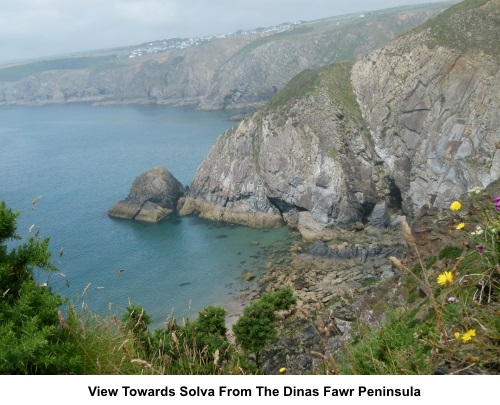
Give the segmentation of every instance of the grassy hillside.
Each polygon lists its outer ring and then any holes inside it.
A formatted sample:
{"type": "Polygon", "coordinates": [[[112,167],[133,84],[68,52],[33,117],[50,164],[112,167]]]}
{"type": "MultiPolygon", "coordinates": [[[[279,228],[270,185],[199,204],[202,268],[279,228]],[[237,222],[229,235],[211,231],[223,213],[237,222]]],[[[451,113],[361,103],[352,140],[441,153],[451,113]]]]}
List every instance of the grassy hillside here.
{"type": "Polygon", "coordinates": [[[425,42],[429,47],[442,46],[459,50],[462,52],[467,52],[473,50],[481,50],[486,53],[498,57],[500,56],[500,0],[466,0],[456,5],[451,7],[436,17],[429,20],[414,31],[416,33],[423,33],[425,42]]]}
{"type": "Polygon", "coordinates": [[[115,55],[103,55],[101,56],[93,56],[71,57],[56,59],[46,60],[12,66],[0,69],[0,81],[7,82],[12,82],[20,80],[35,74],[41,73],[46,71],[61,70],[78,70],[85,69],[92,66],[101,65],[116,59],[115,55]]]}

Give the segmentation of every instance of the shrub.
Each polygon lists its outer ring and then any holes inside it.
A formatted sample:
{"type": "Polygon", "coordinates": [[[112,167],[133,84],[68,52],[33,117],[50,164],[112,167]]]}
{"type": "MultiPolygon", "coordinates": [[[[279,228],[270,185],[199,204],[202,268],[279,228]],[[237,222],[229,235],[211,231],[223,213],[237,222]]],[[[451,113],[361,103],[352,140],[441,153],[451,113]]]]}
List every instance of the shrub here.
{"type": "Polygon", "coordinates": [[[16,234],[18,213],[7,208],[5,202],[0,202],[0,374],[60,374],[78,372],[80,365],[79,357],[75,356],[74,346],[66,333],[67,325],[59,309],[65,300],[59,295],[52,292],[51,288],[46,284],[39,285],[34,278],[34,271],[50,272],[58,269],[50,262],[49,238],[40,239],[36,236],[31,236],[26,242],[21,242],[22,238],[16,234]],[[6,243],[11,240],[19,241],[17,246],[8,251],[6,243]]]}
{"type": "Polygon", "coordinates": [[[296,300],[291,289],[288,288],[265,294],[258,300],[253,301],[245,307],[241,316],[233,327],[233,331],[240,346],[245,352],[254,354],[257,366],[259,366],[259,354],[267,345],[277,337],[277,316],[275,311],[288,309],[295,304],[296,300]]]}

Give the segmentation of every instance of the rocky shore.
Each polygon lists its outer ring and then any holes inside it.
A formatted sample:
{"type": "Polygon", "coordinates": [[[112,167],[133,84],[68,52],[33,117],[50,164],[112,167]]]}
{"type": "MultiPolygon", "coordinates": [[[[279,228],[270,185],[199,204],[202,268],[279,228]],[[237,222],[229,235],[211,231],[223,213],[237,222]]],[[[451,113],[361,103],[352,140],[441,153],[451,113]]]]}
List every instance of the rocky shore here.
{"type": "Polygon", "coordinates": [[[350,338],[349,333],[352,323],[360,319],[368,319],[372,314],[374,323],[380,314],[375,315],[362,304],[370,290],[385,283],[392,283],[397,277],[388,256],[396,256],[402,258],[407,254],[407,248],[400,230],[389,227],[384,229],[368,227],[361,231],[338,230],[334,240],[326,243],[321,241],[309,242],[301,238],[280,249],[272,249],[267,256],[266,271],[257,284],[228,299],[224,305],[227,312],[227,327],[231,338],[231,327],[241,314],[245,306],[253,299],[259,298],[262,294],[284,288],[291,288],[297,298],[297,304],[292,313],[282,314],[288,327],[283,330],[284,335],[274,344],[262,353],[263,369],[266,373],[274,374],[284,365],[293,373],[301,374],[309,372],[320,366],[328,354],[340,349],[341,342],[350,338]]]}

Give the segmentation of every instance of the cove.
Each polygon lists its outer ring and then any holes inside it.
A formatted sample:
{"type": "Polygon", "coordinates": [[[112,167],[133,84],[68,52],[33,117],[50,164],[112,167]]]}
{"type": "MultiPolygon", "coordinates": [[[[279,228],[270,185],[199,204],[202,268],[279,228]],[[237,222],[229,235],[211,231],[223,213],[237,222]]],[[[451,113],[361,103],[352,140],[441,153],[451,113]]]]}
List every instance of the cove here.
{"type": "Polygon", "coordinates": [[[287,229],[262,230],[205,221],[195,217],[172,217],[158,224],[147,224],[109,218],[106,213],[115,201],[125,198],[135,177],[155,166],[166,166],[185,186],[190,183],[200,162],[208,152],[219,134],[234,124],[228,120],[230,112],[206,112],[156,106],[93,106],[82,104],[30,107],[0,107],[0,200],[4,200],[9,208],[23,211],[18,221],[18,233],[25,238],[30,227],[40,228],[40,236],[49,236],[53,260],[62,273],[48,276],[44,273],[35,274],[40,283],[47,282],[57,291],[92,311],[102,314],[119,314],[130,303],[141,305],[153,316],[154,326],[158,326],[169,316],[193,318],[206,305],[223,303],[254,287],[242,281],[242,274],[248,270],[258,277],[262,273],[270,250],[278,248],[293,239],[287,229]],[[32,208],[32,200],[41,195],[36,205],[32,208]]]}

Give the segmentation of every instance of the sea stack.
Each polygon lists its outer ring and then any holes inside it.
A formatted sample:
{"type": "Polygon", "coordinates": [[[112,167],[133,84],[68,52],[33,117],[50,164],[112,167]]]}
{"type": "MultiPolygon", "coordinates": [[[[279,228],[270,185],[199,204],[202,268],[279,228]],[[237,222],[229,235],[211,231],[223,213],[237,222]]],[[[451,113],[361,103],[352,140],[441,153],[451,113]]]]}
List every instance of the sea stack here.
{"type": "Polygon", "coordinates": [[[170,215],[175,209],[180,198],[184,195],[185,189],[183,185],[164,167],[155,167],[145,172],[136,178],[133,183],[127,198],[116,203],[108,212],[109,217],[128,219],[134,219],[140,221],[153,223],[158,222],[170,215]]]}

